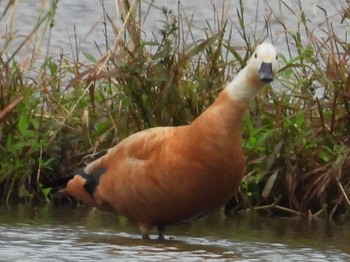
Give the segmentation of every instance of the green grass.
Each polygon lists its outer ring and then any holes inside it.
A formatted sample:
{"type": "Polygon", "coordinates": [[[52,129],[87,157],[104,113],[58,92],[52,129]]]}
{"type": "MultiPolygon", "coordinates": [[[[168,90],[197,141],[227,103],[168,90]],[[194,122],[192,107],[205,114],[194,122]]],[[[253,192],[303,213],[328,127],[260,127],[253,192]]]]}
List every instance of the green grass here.
{"type": "MultiPolygon", "coordinates": [[[[267,19],[264,33],[252,34],[246,21],[243,0],[237,8],[238,22],[234,22],[221,11],[213,8],[213,14],[218,22],[214,25],[207,24],[205,39],[193,42],[188,36],[192,34],[190,20],[180,6],[177,15],[165,8],[152,7],[162,14],[164,25],[160,32],[154,32],[154,38],[143,39],[139,22],[145,19],[137,9],[145,2],[118,1],[124,24],[119,26],[110,20],[106,20],[114,30],[115,45],[107,47],[112,51],[101,57],[96,57],[89,53],[82,53],[89,62],[81,63],[66,57],[51,57],[49,51],[42,62],[35,52],[20,64],[16,59],[18,52],[34,42],[36,47],[44,49],[43,37],[50,33],[57,6],[55,1],[51,1],[39,16],[37,25],[13,53],[1,52],[0,72],[0,199],[7,203],[19,201],[50,201],[51,197],[48,191],[41,188],[41,182],[71,173],[88,160],[86,156],[113,146],[120,140],[137,131],[154,126],[188,124],[213,102],[224,85],[234,77],[234,73],[241,69],[257,43],[266,38],[274,40],[275,36],[269,31],[271,20],[277,21],[285,31],[277,36],[285,38],[286,50],[296,50],[279,54],[281,66],[279,78],[273,83],[285,91],[278,92],[268,87],[252,102],[251,108],[244,121],[244,146],[247,162],[247,175],[236,198],[228,205],[236,210],[247,210],[254,209],[279,214],[303,214],[335,216],[348,213],[350,208],[350,135],[350,71],[349,60],[350,46],[348,38],[336,35],[329,17],[324,13],[325,24],[323,38],[316,36],[302,9],[301,2],[289,7],[299,19],[296,31],[289,31],[283,21],[273,14],[267,19]],[[315,98],[315,87],[324,87],[325,97],[315,98]],[[242,49],[236,42],[245,43],[242,49]],[[242,39],[236,40],[237,34],[242,39]]],[[[345,6],[339,8],[339,15],[348,26],[349,9],[345,6]]],[[[10,1],[0,20],[16,10],[10,1]]],[[[7,38],[6,46],[10,44],[13,39],[7,38]]]]}

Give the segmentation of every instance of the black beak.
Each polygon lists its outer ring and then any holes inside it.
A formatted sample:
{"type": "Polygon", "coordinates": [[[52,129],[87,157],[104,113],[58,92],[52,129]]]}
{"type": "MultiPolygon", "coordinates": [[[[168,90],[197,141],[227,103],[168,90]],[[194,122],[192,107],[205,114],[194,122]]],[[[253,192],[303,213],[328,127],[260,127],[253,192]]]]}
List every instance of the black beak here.
{"type": "Polygon", "coordinates": [[[263,81],[267,83],[271,82],[273,79],[272,63],[270,63],[262,62],[259,72],[260,79],[263,81]]]}

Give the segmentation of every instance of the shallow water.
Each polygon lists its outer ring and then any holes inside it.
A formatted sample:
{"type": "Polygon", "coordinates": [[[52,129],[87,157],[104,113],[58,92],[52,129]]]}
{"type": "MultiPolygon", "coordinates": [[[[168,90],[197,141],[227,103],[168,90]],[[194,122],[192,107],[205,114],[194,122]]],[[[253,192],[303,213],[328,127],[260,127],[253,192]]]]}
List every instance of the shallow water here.
{"type": "Polygon", "coordinates": [[[14,207],[0,208],[0,261],[95,261],[99,260],[108,261],[209,261],[350,261],[350,222],[335,224],[321,220],[309,222],[294,218],[273,218],[254,216],[239,216],[231,218],[218,213],[209,216],[190,225],[169,227],[166,233],[172,240],[159,241],[155,240],[142,240],[137,230],[128,224],[125,219],[95,210],[90,211],[83,207],[74,209],[67,207],[31,207],[18,206],[14,207]]]}

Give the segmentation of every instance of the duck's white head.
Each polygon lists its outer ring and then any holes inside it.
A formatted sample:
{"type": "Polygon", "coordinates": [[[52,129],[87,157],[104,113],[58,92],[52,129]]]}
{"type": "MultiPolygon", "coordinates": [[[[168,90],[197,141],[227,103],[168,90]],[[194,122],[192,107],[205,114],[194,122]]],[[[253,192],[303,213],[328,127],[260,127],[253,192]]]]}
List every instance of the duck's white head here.
{"type": "Polygon", "coordinates": [[[249,68],[249,72],[252,76],[257,78],[261,81],[267,83],[271,82],[277,74],[279,67],[277,60],[277,52],[275,48],[272,44],[268,43],[263,43],[258,45],[255,51],[252,56],[249,60],[247,66],[249,68]]]}
{"type": "Polygon", "coordinates": [[[240,100],[248,101],[253,98],[258,91],[264,86],[274,80],[277,74],[279,67],[277,59],[277,52],[275,48],[272,44],[268,43],[263,43],[258,45],[252,56],[250,58],[246,66],[236,77],[230,84],[228,87],[229,91],[233,98],[240,100]]]}

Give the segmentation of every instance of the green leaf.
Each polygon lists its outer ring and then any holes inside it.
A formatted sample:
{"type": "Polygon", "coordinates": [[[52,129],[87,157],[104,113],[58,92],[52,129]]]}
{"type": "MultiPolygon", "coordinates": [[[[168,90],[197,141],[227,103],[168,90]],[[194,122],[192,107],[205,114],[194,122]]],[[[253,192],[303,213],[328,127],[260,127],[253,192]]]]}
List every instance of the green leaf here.
{"type": "Polygon", "coordinates": [[[42,193],[43,193],[46,198],[50,192],[51,192],[52,188],[45,188],[41,187],[40,189],[42,193]]]}
{"type": "Polygon", "coordinates": [[[41,162],[41,166],[42,168],[46,168],[51,169],[50,165],[54,160],[54,158],[49,158],[48,160],[44,161],[41,162]]]}
{"type": "Polygon", "coordinates": [[[295,122],[298,127],[300,127],[304,121],[304,114],[305,113],[301,112],[297,114],[296,117],[295,122]]]}
{"type": "Polygon", "coordinates": [[[265,198],[269,195],[274,184],[278,174],[278,170],[275,170],[274,172],[269,178],[265,185],[264,189],[262,193],[262,196],[265,198]]]}
{"type": "Polygon", "coordinates": [[[26,135],[27,133],[28,127],[28,123],[27,119],[25,115],[21,115],[18,122],[18,126],[19,130],[22,135],[26,135]]]}
{"type": "Polygon", "coordinates": [[[83,52],[84,57],[90,61],[94,63],[98,62],[97,61],[97,60],[93,55],[86,52],[83,52]]]}
{"type": "Polygon", "coordinates": [[[321,151],[318,155],[318,157],[322,160],[327,163],[332,157],[327,151],[321,151]]]}

